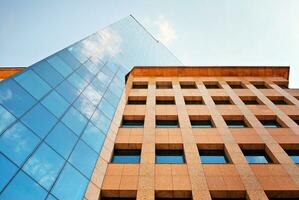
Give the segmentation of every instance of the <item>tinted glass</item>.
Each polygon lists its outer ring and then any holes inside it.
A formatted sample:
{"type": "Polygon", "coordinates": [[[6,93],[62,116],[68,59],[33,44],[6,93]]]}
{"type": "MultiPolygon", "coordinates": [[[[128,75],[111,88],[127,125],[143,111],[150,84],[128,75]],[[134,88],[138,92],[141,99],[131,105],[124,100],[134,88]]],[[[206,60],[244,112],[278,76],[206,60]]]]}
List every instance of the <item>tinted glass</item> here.
{"type": "Polygon", "coordinates": [[[204,86],[208,89],[216,89],[220,88],[219,85],[215,84],[207,84],[204,86]]]}
{"type": "Polygon", "coordinates": [[[78,111],[72,107],[67,111],[67,112],[63,118],[62,117],[62,122],[68,126],[75,134],[79,136],[83,130],[87,122],[87,119],[78,111]]]}
{"type": "Polygon", "coordinates": [[[0,155],[0,178],[1,176],[0,183],[0,190],[4,189],[3,188],[9,181],[14,175],[17,171],[17,166],[14,165],[14,164],[1,154],[0,155]]]}
{"type": "Polygon", "coordinates": [[[143,127],[144,125],[144,120],[123,120],[122,123],[122,127],[125,128],[134,128],[143,127]]]}
{"type": "Polygon", "coordinates": [[[233,104],[229,101],[231,100],[214,100],[214,103],[217,105],[226,105],[233,104]]]}
{"type": "Polygon", "coordinates": [[[57,70],[62,76],[66,77],[67,76],[73,71],[71,67],[66,64],[60,57],[56,56],[51,56],[51,57],[46,60],[54,67],[56,71],[57,70]]]}
{"type": "Polygon", "coordinates": [[[105,138],[105,135],[97,128],[91,123],[89,123],[86,128],[82,136],[82,138],[95,152],[99,153],[105,138]]]}
{"type": "Polygon", "coordinates": [[[156,163],[184,163],[185,161],[184,154],[182,150],[156,150],[156,163]]]}
{"type": "Polygon", "coordinates": [[[53,148],[62,156],[65,158],[69,158],[68,157],[75,144],[77,140],[77,137],[70,129],[66,127],[63,123],[59,122],[50,133],[47,137],[46,140],[47,144],[48,144],[53,148]]]}
{"type": "Polygon", "coordinates": [[[79,94],[79,91],[74,87],[67,81],[65,81],[61,83],[56,89],[58,93],[62,96],[70,103],[71,103],[76,99],[79,94]]]}
{"type": "Polygon", "coordinates": [[[109,129],[110,125],[110,120],[104,115],[106,114],[104,114],[98,110],[96,110],[96,111],[93,115],[91,119],[92,123],[104,133],[107,133],[109,129]]]}
{"type": "Polygon", "coordinates": [[[157,105],[161,104],[160,105],[175,104],[175,100],[158,100],[157,98],[156,103],[157,105]]]}
{"type": "Polygon", "coordinates": [[[51,88],[50,87],[47,83],[40,78],[36,73],[31,70],[26,70],[24,73],[18,74],[15,78],[16,81],[26,90],[33,96],[37,99],[39,99],[49,92],[51,88]]]}
{"type": "Polygon", "coordinates": [[[115,109],[114,108],[107,100],[103,98],[100,103],[98,107],[98,109],[99,109],[110,119],[112,119],[114,114],[115,109]]]}
{"type": "Polygon", "coordinates": [[[195,89],[198,87],[194,84],[196,83],[186,83],[182,84],[181,82],[180,87],[183,89],[195,89]]]}
{"type": "Polygon", "coordinates": [[[258,105],[259,104],[257,100],[243,100],[244,104],[249,105],[258,105]]]}
{"type": "Polygon", "coordinates": [[[293,161],[294,163],[298,164],[299,162],[299,150],[286,150],[287,153],[293,161]]]}
{"type": "Polygon", "coordinates": [[[90,118],[94,112],[96,108],[84,95],[80,95],[76,101],[74,102],[73,106],[79,111],[83,114],[84,114],[86,118],[90,118]]]}
{"type": "Polygon", "coordinates": [[[233,89],[243,89],[244,87],[242,85],[238,84],[230,84],[230,87],[233,89]]]}
{"type": "Polygon", "coordinates": [[[178,128],[179,126],[178,120],[156,120],[156,128],[178,128]]]}
{"type": "Polygon", "coordinates": [[[263,125],[265,128],[280,128],[281,127],[279,123],[275,120],[260,120],[260,121],[263,125]]]}
{"type": "Polygon", "coordinates": [[[0,148],[1,152],[11,159],[12,161],[18,165],[21,165],[28,156],[38,144],[40,140],[27,128],[22,124],[18,122],[2,134],[0,138],[0,148]]]}
{"type": "Polygon", "coordinates": [[[194,128],[209,128],[213,127],[212,122],[209,120],[191,120],[191,126],[194,128]]]}
{"type": "Polygon", "coordinates": [[[187,105],[192,104],[190,105],[195,104],[203,104],[203,101],[201,100],[190,100],[192,99],[189,100],[185,99],[185,104],[187,105]]]}
{"type": "Polygon", "coordinates": [[[247,127],[244,121],[242,120],[227,120],[225,121],[228,127],[231,128],[243,128],[247,127]]]}
{"type": "Polygon", "coordinates": [[[111,162],[114,163],[139,163],[140,161],[140,154],[141,154],[140,150],[114,150],[113,156],[111,162]]]}
{"type": "Polygon", "coordinates": [[[0,123],[1,121],[0,126],[0,136],[2,132],[3,131],[16,120],[16,118],[4,108],[0,105],[0,123]]]}
{"type": "Polygon", "coordinates": [[[42,138],[44,138],[57,121],[56,117],[53,115],[48,111],[40,104],[37,104],[34,108],[29,111],[25,116],[21,118],[21,121],[33,130],[36,134],[42,138]]]}
{"type": "Polygon", "coordinates": [[[285,105],[288,103],[284,100],[271,100],[274,104],[279,105],[285,105]]]}
{"type": "Polygon", "coordinates": [[[71,55],[71,53],[67,50],[65,49],[63,50],[59,52],[58,51],[58,56],[73,69],[74,69],[78,68],[81,64],[75,57],[71,55]]]}
{"type": "Polygon", "coordinates": [[[86,187],[87,187],[88,180],[79,172],[70,165],[68,164],[67,163],[63,170],[53,188],[52,192],[58,199],[71,200],[79,200],[83,199],[83,196],[85,192],[86,187]]]}
{"type": "Polygon", "coordinates": [[[0,198],[2,200],[34,200],[45,199],[47,194],[47,192],[35,182],[24,173],[21,170],[9,185],[4,192],[1,193],[0,198]]]}
{"type": "Polygon", "coordinates": [[[254,86],[258,89],[269,89],[263,84],[254,84],[254,86]]]}
{"type": "Polygon", "coordinates": [[[129,99],[127,104],[132,105],[130,104],[135,105],[145,105],[146,104],[146,100],[131,100],[129,99]]]}
{"type": "Polygon", "coordinates": [[[98,157],[98,155],[88,146],[83,142],[81,141],[79,141],[71,155],[69,160],[71,164],[72,164],[87,177],[89,178],[91,176],[94,165],[98,157]]]}
{"type": "Polygon", "coordinates": [[[56,178],[65,161],[56,153],[49,147],[45,144],[42,144],[26,163],[23,168],[24,171],[32,177],[40,184],[47,189],[50,189],[56,178]]]}
{"type": "Polygon", "coordinates": [[[56,92],[54,91],[53,90],[50,94],[45,97],[41,103],[50,111],[59,119],[66,110],[69,107],[69,103],[62,97],[56,92]]]}
{"type": "Polygon", "coordinates": [[[92,86],[88,86],[84,91],[83,93],[85,97],[86,96],[96,107],[100,101],[102,97],[102,94],[93,87],[92,86]]]}
{"type": "Polygon", "coordinates": [[[202,163],[206,164],[211,163],[228,163],[228,160],[223,150],[199,150],[200,158],[202,163]]]}
{"type": "Polygon", "coordinates": [[[0,85],[0,103],[10,112],[18,117],[25,113],[35,102],[35,99],[30,95],[23,89],[14,81],[11,79],[7,79],[9,80],[2,81],[0,85]]]}
{"type": "Polygon", "coordinates": [[[268,156],[265,152],[264,150],[243,150],[243,153],[248,163],[252,164],[257,163],[272,163],[271,159],[268,156]]]}
{"type": "Polygon", "coordinates": [[[135,89],[147,89],[148,87],[148,85],[144,83],[145,84],[137,83],[133,83],[132,88],[135,89]]]}
{"type": "Polygon", "coordinates": [[[67,80],[76,88],[80,91],[81,91],[86,87],[88,83],[76,73],[73,73],[72,76],[71,74],[67,80]]]}

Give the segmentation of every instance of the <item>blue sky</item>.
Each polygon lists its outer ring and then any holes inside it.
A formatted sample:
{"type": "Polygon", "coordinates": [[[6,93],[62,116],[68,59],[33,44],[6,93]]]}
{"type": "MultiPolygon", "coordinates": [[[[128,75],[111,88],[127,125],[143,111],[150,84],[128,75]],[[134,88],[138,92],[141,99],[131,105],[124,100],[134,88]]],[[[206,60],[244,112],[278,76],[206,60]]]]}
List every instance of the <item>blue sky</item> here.
{"type": "Polygon", "coordinates": [[[97,0],[28,0],[24,1],[16,0],[0,0],[0,66],[28,66],[102,28],[130,14],[136,17],[156,38],[160,40],[186,65],[291,65],[290,87],[299,87],[299,0],[190,0],[186,1],[176,0],[149,0],[145,1],[135,0],[109,0],[105,1],[97,0]]]}

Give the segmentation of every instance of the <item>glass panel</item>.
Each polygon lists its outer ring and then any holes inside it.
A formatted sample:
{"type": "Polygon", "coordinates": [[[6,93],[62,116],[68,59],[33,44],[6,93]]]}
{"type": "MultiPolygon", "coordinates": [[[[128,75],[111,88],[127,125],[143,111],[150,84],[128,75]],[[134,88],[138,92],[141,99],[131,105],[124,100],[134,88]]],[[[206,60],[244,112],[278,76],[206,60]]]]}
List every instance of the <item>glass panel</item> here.
{"type": "Polygon", "coordinates": [[[90,71],[85,68],[87,67],[81,66],[76,72],[84,79],[89,82],[93,78],[93,74],[89,72],[90,71]]]}
{"type": "Polygon", "coordinates": [[[45,61],[41,61],[33,65],[32,69],[50,85],[53,87],[54,87],[60,83],[63,79],[63,77],[54,69],[52,67],[49,63],[45,61]]]}
{"type": "Polygon", "coordinates": [[[16,120],[16,118],[4,108],[0,105],[0,123],[1,121],[0,126],[0,136],[2,132],[3,131],[11,124],[16,120]]]}
{"type": "Polygon", "coordinates": [[[70,157],[69,162],[72,164],[79,170],[87,177],[89,178],[91,175],[98,156],[94,151],[83,142],[80,140],[76,146],[70,157]]]}
{"type": "Polygon", "coordinates": [[[45,144],[42,144],[29,160],[26,163],[23,168],[24,171],[32,177],[41,185],[47,189],[50,189],[56,178],[65,161],[56,153],[49,147],[45,144]]]}
{"type": "Polygon", "coordinates": [[[220,88],[219,85],[215,84],[207,84],[204,86],[208,89],[216,89],[220,88]]]}
{"type": "Polygon", "coordinates": [[[73,71],[71,67],[66,64],[62,59],[57,56],[54,55],[47,59],[47,60],[53,67],[54,68],[63,76],[66,77],[73,71]]]}
{"type": "Polygon", "coordinates": [[[50,86],[45,82],[35,73],[31,70],[26,70],[25,72],[18,74],[15,78],[15,80],[33,96],[37,99],[39,99],[42,97],[51,90],[50,86]]]}
{"type": "Polygon", "coordinates": [[[92,115],[94,112],[96,108],[84,95],[80,95],[73,105],[75,108],[83,114],[89,119],[92,115]]]}
{"type": "Polygon", "coordinates": [[[229,163],[229,162],[223,150],[199,150],[200,157],[201,161],[203,164],[212,163],[229,163]]]}
{"type": "Polygon", "coordinates": [[[192,128],[212,128],[213,126],[211,121],[209,120],[191,120],[191,124],[192,128]]]}
{"type": "Polygon", "coordinates": [[[184,152],[181,150],[156,150],[156,163],[185,163],[184,152]]]}
{"type": "Polygon", "coordinates": [[[68,81],[76,88],[80,91],[81,91],[86,87],[88,83],[75,72],[76,73],[73,73],[70,77],[69,75],[68,81]]]}
{"type": "Polygon", "coordinates": [[[128,99],[128,100],[127,104],[132,105],[145,105],[146,104],[146,100],[140,99],[142,100],[135,99],[137,100],[133,99],[128,99]]]}
{"type": "Polygon", "coordinates": [[[105,114],[108,118],[112,119],[115,111],[115,108],[103,98],[98,107],[98,109],[105,113],[105,114]]]}
{"type": "Polygon", "coordinates": [[[258,105],[259,104],[257,100],[243,100],[244,104],[249,105],[258,105]]]}
{"type": "Polygon", "coordinates": [[[10,112],[18,117],[25,113],[35,102],[35,99],[19,86],[16,82],[11,79],[7,79],[7,80],[1,82],[0,87],[0,103],[10,112]]]}
{"type": "Polygon", "coordinates": [[[58,199],[69,200],[79,200],[83,199],[83,197],[88,181],[85,177],[70,165],[68,164],[67,163],[53,188],[52,192],[58,199]]]}
{"type": "Polygon", "coordinates": [[[299,162],[299,150],[286,150],[287,153],[293,161],[294,163],[298,164],[299,162]]]}
{"type": "Polygon", "coordinates": [[[22,124],[18,122],[1,135],[0,140],[0,151],[18,165],[21,165],[27,157],[34,149],[36,147],[40,140],[28,129],[22,124]]]}
{"type": "Polygon", "coordinates": [[[103,66],[98,66],[93,63],[93,62],[89,60],[85,62],[84,65],[91,73],[96,74],[100,67],[101,67],[103,66]]]}
{"type": "Polygon", "coordinates": [[[71,55],[71,53],[67,50],[65,49],[63,50],[59,52],[58,51],[58,56],[73,69],[77,69],[81,64],[75,57],[71,55]]]}
{"type": "Polygon", "coordinates": [[[69,158],[68,157],[72,150],[77,140],[77,136],[68,128],[63,124],[59,122],[46,138],[46,142],[53,148],[61,155],[65,158],[69,158]]]}
{"type": "Polygon", "coordinates": [[[110,125],[111,121],[101,112],[97,110],[94,114],[91,119],[92,123],[98,128],[105,134],[108,132],[110,125]]]}
{"type": "Polygon", "coordinates": [[[50,111],[59,119],[66,110],[69,106],[69,103],[56,92],[54,91],[52,91],[41,103],[50,111]]]}
{"type": "Polygon", "coordinates": [[[109,100],[109,103],[115,107],[117,107],[117,106],[119,102],[120,97],[115,95],[112,91],[108,90],[105,94],[104,97],[108,102],[109,100]]]}
{"type": "Polygon", "coordinates": [[[182,89],[196,89],[197,87],[195,83],[193,82],[183,82],[185,83],[180,83],[181,90],[182,89]]]}
{"type": "Polygon", "coordinates": [[[92,86],[94,86],[96,90],[98,90],[102,95],[105,91],[107,86],[107,83],[102,83],[99,79],[95,78],[92,82],[92,86]]]}
{"type": "Polygon", "coordinates": [[[287,102],[284,100],[270,100],[276,105],[287,105],[287,102]]]}
{"type": "Polygon", "coordinates": [[[105,135],[97,128],[91,123],[89,123],[82,136],[82,140],[83,140],[92,148],[98,153],[100,152],[102,145],[105,139],[105,135]]]}
{"type": "Polygon", "coordinates": [[[279,123],[275,120],[260,120],[260,121],[263,125],[265,128],[280,128],[281,127],[279,123]]]}
{"type": "Polygon", "coordinates": [[[57,92],[61,95],[70,103],[71,103],[76,99],[79,94],[79,91],[71,85],[68,81],[64,81],[61,85],[58,86],[56,90],[57,90],[57,92]]]}
{"type": "Polygon", "coordinates": [[[229,101],[231,100],[214,100],[214,103],[217,105],[226,105],[233,104],[229,101]]]}
{"type": "Polygon", "coordinates": [[[156,120],[156,128],[178,128],[179,126],[178,120],[156,120]]]}
{"type": "Polygon", "coordinates": [[[0,155],[0,188],[0,192],[3,188],[9,181],[17,171],[17,167],[5,157],[1,154],[0,155]]]}
{"type": "Polygon", "coordinates": [[[57,198],[53,197],[55,196],[49,195],[46,200],[57,200],[57,198]]]}
{"type": "Polygon", "coordinates": [[[114,150],[113,156],[112,159],[111,163],[139,163],[140,161],[140,157],[141,151],[139,150],[133,149],[127,150],[121,149],[123,150],[114,150]]]}
{"type": "Polygon", "coordinates": [[[243,128],[247,127],[244,121],[242,120],[227,120],[225,121],[228,127],[231,128],[243,128]]]}
{"type": "Polygon", "coordinates": [[[21,121],[34,131],[34,132],[42,138],[44,138],[57,121],[57,120],[54,115],[53,115],[44,108],[41,104],[37,104],[34,108],[29,111],[26,115],[21,118],[21,121]]]}
{"type": "Polygon", "coordinates": [[[158,105],[168,105],[175,104],[175,100],[158,100],[157,98],[156,103],[158,105]]]}
{"type": "Polygon", "coordinates": [[[142,128],[144,125],[144,120],[123,120],[122,123],[122,127],[125,128],[142,128]]]}
{"type": "Polygon", "coordinates": [[[85,89],[83,93],[85,97],[86,96],[96,107],[100,101],[102,97],[102,93],[98,91],[93,87],[91,85],[89,86],[85,89]]]}
{"type": "Polygon", "coordinates": [[[1,193],[0,198],[2,200],[34,200],[45,199],[47,194],[47,192],[35,182],[24,173],[21,170],[18,174],[4,191],[1,193]]]}
{"type": "Polygon", "coordinates": [[[67,112],[63,118],[62,117],[62,122],[67,125],[70,129],[74,131],[75,134],[79,136],[83,130],[87,122],[87,119],[78,111],[72,107],[67,111],[67,112]]]}
{"type": "Polygon", "coordinates": [[[267,155],[264,151],[265,150],[243,150],[243,153],[246,159],[249,164],[258,163],[272,163],[272,161],[267,155]]]}
{"type": "Polygon", "coordinates": [[[111,81],[113,77],[111,76],[109,76],[102,72],[99,72],[97,76],[97,79],[106,87],[111,81]]]}

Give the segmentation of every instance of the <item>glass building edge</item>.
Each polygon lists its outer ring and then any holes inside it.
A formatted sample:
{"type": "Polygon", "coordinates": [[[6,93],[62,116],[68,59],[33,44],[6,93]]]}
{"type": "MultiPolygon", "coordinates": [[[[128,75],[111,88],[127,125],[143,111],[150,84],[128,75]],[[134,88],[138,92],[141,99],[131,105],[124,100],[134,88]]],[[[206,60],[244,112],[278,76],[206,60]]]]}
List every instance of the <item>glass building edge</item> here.
{"type": "MultiPolygon", "coordinates": [[[[11,116],[12,120],[7,120],[7,125],[3,125],[3,129],[0,134],[0,142],[6,142],[3,134],[12,127],[24,116],[31,110],[41,105],[43,101],[51,92],[55,92],[60,95],[56,88],[88,61],[96,65],[100,63],[108,66],[107,70],[114,72],[109,74],[112,77],[109,84],[105,86],[101,99],[97,103],[96,108],[92,115],[98,110],[102,115],[106,115],[108,124],[100,129],[104,134],[104,141],[108,131],[125,84],[125,78],[120,76],[129,72],[132,67],[139,65],[146,66],[179,65],[183,64],[161,43],[156,40],[134,17],[130,15],[75,43],[63,49],[32,65],[20,72],[0,82],[0,86],[4,87],[5,83],[11,80],[27,95],[34,101],[20,113],[16,114],[8,107],[3,104],[3,95],[0,95],[0,106],[5,109],[6,115],[11,116]],[[48,87],[42,91],[38,90],[34,93],[28,86],[22,86],[19,82],[15,81],[16,77],[21,75],[32,69],[34,75],[48,87]],[[111,50],[110,46],[105,46],[108,38],[109,30],[114,30],[121,38],[122,44],[116,49],[111,50]],[[61,74],[46,59],[56,56],[63,61],[67,69],[67,73],[61,74]],[[46,72],[42,74],[38,71],[40,62],[46,62],[49,71],[60,76],[52,83],[53,77],[49,77],[46,72]],[[79,47],[86,42],[91,46],[85,46],[85,52],[74,53],[70,50],[77,46],[79,47]],[[107,103],[109,103],[113,112],[104,108],[107,103]],[[114,70],[114,65],[120,66],[117,70],[114,70]],[[108,56],[107,53],[115,53],[108,56]],[[93,42],[98,45],[92,46],[93,42]]],[[[80,113],[87,118],[84,128],[78,132],[78,141],[82,141],[99,156],[103,144],[92,144],[92,139],[93,135],[84,135],[87,124],[92,123],[91,116],[86,116],[83,111],[72,105],[78,97],[83,92],[83,90],[62,114],[53,113],[53,109],[46,108],[47,112],[57,117],[57,120],[50,129],[43,133],[43,138],[35,144],[35,148],[26,149],[28,153],[21,162],[16,163],[7,156],[8,163],[15,163],[18,169],[23,168],[42,145],[48,145],[47,140],[48,136],[57,124],[61,123],[65,125],[62,120],[70,108],[76,109],[80,113]]],[[[21,189],[26,187],[26,183],[36,185],[36,191],[42,191],[50,197],[59,197],[60,194],[65,198],[73,198],[71,191],[63,187],[69,181],[68,176],[64,176],[65,167],[70,166],[69,162],[70,156],[78,144],[78,142],[72,148],[71,152],[65,157],[61,157],[63,160],[63,167],[58,171],[52,186],[43,187],[36,179],[40,179],[44,177],[31,177],[29,172],[26,176],[30,177],[30,181],[24,182],[22,188],[18,191],[25,191],[21,189]],[[58,184],[61,187],[58,192],[58,184]]],[[[83,178],[78,178],[81,192],[76,198],[82,199],[90,177],[90,170],[95,168],[97,156],[94,156],[90,161],[89,171],[84,174],[72,164],[73,171],[83,178]]],[[[18,176],[14,176],[9,182],[3,185],[4,190],[0,191],[0,199],[5,198],[9,198],[11,194],[10,190],[16,186],[10,184],[16,184],[18,176]]],[[[54,145],[50,145],[52,150],[58,155],[62,155],[60,149],[54,145]]],[[[39,130],[32,130],[31,135],[37,138],[39,130]]],[[[89,77],[89,85],[97,77],[89,77]]],[[[119,38],[112,38],[112,40],[120,41],[119,38]]],[[[14,195],[10,197],[17,199],[14,195]]],[[[28,77],[29,84],[32,84],[28,77]]],[[[43,193],[42,197],[47,198],[43,193]]],[[[97,69],[100,72],[102,68],[97,69]]],[[[102,127],[94,126],[98,128],[102,127]]]]}

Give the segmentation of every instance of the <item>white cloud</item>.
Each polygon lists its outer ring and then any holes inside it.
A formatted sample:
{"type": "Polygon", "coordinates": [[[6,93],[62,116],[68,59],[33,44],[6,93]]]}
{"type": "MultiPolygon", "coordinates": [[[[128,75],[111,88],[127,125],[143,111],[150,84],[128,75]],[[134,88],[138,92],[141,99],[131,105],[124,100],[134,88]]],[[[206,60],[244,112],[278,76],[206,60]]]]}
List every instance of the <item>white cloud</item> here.
{"type": "Polygon", "coordinates": [[[165,44],[171,44],[177,37],[176,31],[175,30],[171,23],[163,16],[160,16],[159,19],[154,22],[154,24],[158,26],[159,31],[158,33],[158,37],[161,42],[165,44]]]}

